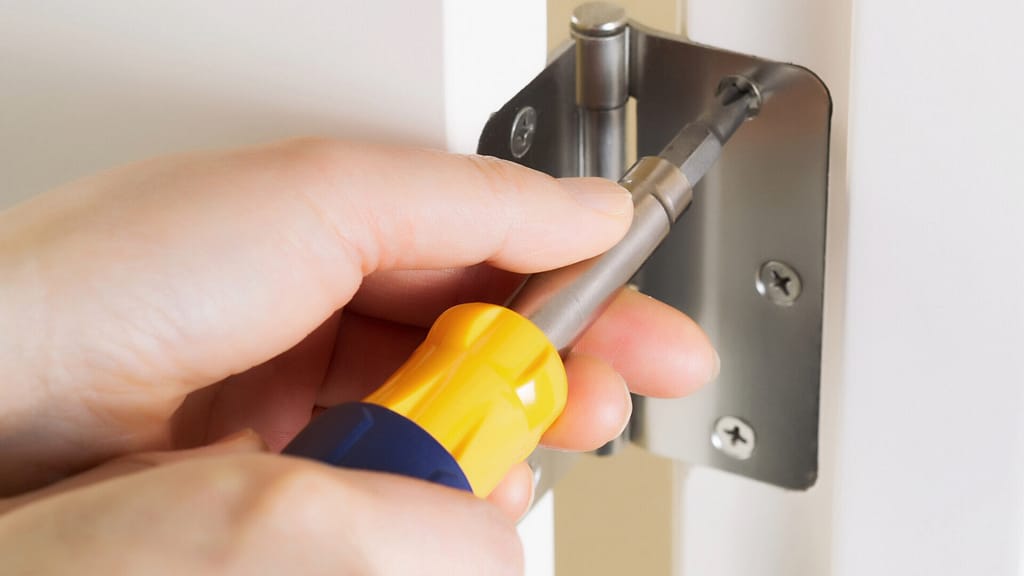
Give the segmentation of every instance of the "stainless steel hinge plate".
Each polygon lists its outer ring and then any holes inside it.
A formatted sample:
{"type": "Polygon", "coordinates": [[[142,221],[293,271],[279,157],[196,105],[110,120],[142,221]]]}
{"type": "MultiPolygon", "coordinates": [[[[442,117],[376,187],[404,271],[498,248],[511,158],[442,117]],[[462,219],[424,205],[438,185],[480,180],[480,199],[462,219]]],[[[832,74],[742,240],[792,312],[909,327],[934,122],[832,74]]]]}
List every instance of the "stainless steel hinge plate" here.
{"type": "MultiPolygon", "coordinates": [[[[636,398],[630,440],[654,453],[685,462],[716,467],[791,489],[806,489],[816,481],[818,465],[818,433],[826,211],[831,100],[824,84],[807,69],[694,44],[629,22],[629,92],[637,100],[637,156],[656,155],[685,123],[696,118],[714,95],[721,79],[731,76],[754,78],[771,88],[756,118],[746,123],[726,146],[718,163],[696,188],[694,203],[636,279],[643,291],[689,314],[702,325],[720,352],[723,367],[717,382],[688,397],[676,400],[636,398]]],[[[508,159],[559,177],[579,175],[580,140],[574,91],[575,73],[574,51],[571,46],[557,56],[539,76],[492,116],[482,132],[478,152],[508,159]]]]}

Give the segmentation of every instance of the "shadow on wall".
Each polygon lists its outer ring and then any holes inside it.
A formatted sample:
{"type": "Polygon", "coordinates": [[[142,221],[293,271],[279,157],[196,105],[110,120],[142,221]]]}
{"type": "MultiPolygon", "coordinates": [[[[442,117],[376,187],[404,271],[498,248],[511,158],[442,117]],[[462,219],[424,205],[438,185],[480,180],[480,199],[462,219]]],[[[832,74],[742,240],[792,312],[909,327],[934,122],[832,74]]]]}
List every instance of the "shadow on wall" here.
{"type": "MultiPolygon", "coordinates": [[[[4,77],[0,105],[0,207],[97,170],[155,155],[188,149],[227,147],[306,134],[380,140],[443,147],[444,121],[441,58],[426,57],[442,49],[436,26],[417,32],[411,24],[395,23],[384,7],[359,7],[363,25],[340,32],[330,16],[309,8],[256,6],[241,25],[231,14],[232,6],[207,5],[200,9],[170,4],[148,7],[144,17],[128,3],[56,9],[43,4],[0,8],[0,77],[4,77]],[[284,20],[300,34],[274,34],[284,20]],[[413,63],[408,57],[410,43],[426,56],[413,63]],[[358,56],[364,51],[373,51],[375,67],[358,56]],[[407,34],[400,46],[391,39],[395,33],[407,34]],[[408,91],[408,84],[416,84],[420,90],[408,91]]],[[[322,11],[344,13],[354,3],[343,1],[322,11]]],[[[423,6],[424,17],[438,17],[432,8],[423,6]]]]}

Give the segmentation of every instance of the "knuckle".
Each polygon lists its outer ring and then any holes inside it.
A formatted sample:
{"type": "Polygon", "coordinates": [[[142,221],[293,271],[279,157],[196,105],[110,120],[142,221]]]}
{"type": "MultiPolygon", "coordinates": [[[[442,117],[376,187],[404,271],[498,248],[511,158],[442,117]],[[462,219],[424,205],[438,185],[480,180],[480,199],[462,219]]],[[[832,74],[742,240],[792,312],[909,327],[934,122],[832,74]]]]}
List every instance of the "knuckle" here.
{"type": "Polygon", "coordinates": [[[311,137],[285,141],[276,148],[273,161],[290,183],[282,195],[299,216],[293,220],[286,238],[301,244],[304,255],[316,254],[333,263],[340,261],[350,265],[338,267],[332,265],[311,267],[310,272],[319,278],[327,293],[355,265],[360,273],[373,268],[378,259],[373,242],[369,241],[373,235],[363,231],[372,229],[375,220],[362,206],[348,181],[349,171],[359,160],[352,155],[358,150],[350,143],[319,137],[311,137]]]}
{"type": "Polygon", "coordinates": [[[517,194],[527,189],[525,172],[519,165],[493,157],[477,155],[470,155],[465,157],[470,167],[484,183],[484,189],[489,193],[500,198],[517,194]]]}
{"type": "Polygon", "coordinates": [[[201,506],[208,510],[214,506],[222,512],[225,521],[236,528],[290,521],[297,511],[314,503],[326,492],[337,490],[337,484],[314,464],[268,454],[244,454],[215,459],[216,466],[200,462],[184,464],[193,468],[188,473],[186,486],[179,486],[179,497],[190,505],[201,506]]]}
{"type": "Polygon", "coordinates": [[[207,466],[202,473],[193,474],[190,482],[192,489],[186,491],[179,503],[182,507],[204,511],[205,523],[200,529],[211,536],[204,539],[205,564],[219,574],[241,574],[266,571],[276,572],[303,555],[300,549],[328,541],[329,536],[338,537],[330,511],[338,509],[336,503],[343,490],[326,470],[315,464],[269,454],[250,454],[229,457],[218,466],[207,466]],[[295,534],[302,534],[301,545],[280,547],[281,542],[295,542],[295,534]]]}
{"type": "Polygon", "coordinates": [[[322,530],[325,526],[325,504],[344,497],[346,491],[344,485],[336,480],[329,470],[315,463],[271,456],[262,458],[250,480],[240,517],[244,519],[244,523],[258,531],[275,531],[284,526],[309,532],[322,530]]]}
{"type": "Polygon", "coordinates": [[[498,218],[493,218],[489,221],[503,223],[503,228],[499,236],[500,240],[496,253],[503,252],[511,240],[512,232],[524,219],[521,207],[522,193],[529,188],[524,172],[518,166],[506,161],[491,157],[476,155],[465,156],[471,170],[476,174],[482,184],[479,188],[482,192],[482,201],[491,204],[498,218]]]}
{"type": "Polygon", "coordinates": [[[298,181],[327,187],[337,183],[340,177],[339,167],[345,165],[346,147],[345,142],[319,137],[307,137],[284,141],[273,148],[274,157],[284,173],[290,174],[298,181]]]}

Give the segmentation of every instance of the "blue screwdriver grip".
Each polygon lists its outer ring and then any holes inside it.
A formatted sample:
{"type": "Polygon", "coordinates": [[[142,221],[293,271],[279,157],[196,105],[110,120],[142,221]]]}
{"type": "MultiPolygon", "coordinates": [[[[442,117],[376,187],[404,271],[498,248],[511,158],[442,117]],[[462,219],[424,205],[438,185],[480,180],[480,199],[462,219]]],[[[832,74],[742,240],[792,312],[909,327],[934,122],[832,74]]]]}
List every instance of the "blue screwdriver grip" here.
{"type": "Polygon", "coordinates": [[[360,402],[339,405],[326,410],[311,421],[283,450],[284,454],[305,457],[340,467],[397,474],[467,491],[473,490],[455,458],[435,439],[416,423],[380,405],[360,402]]]}

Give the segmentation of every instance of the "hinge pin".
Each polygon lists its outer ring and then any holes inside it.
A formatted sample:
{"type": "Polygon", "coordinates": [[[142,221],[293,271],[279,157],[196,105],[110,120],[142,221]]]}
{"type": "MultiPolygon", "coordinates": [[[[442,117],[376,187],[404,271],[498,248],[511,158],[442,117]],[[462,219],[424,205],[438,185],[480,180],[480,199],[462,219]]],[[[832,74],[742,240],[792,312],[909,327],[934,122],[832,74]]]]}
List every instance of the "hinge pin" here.
{"type": "Polygon", "coordinates": [[[626,168],[625,137],[625,105],[629,95],[628,78],[628,26],[625,10],[613,4],[592,1],[574,9],[571,22],[572,35],[575,40],[576,72],[575,93],[579,116],[580,151],[579,170],[582,176],[598,176],[615,180],[622,176],[626,168]]]}

